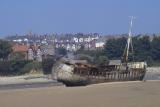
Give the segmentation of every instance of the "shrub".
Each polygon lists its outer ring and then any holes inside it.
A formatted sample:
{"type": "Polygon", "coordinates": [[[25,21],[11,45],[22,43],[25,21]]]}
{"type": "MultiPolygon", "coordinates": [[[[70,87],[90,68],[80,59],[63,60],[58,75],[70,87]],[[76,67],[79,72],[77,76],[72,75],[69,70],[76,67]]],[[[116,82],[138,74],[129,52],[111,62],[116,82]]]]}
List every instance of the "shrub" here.
{"type": "Polygon", "coordinates": [[[95,59],[95,63],[98,65],[108,65],[109,61],[107,57],[105,56],[97,56],[99,57],[95,59]]]}
{"type": "Polygon", "coordinates": [[[82,60],[86,60],[90,63],[93,63],[93,57],[90,56],[85,54],[79,54],[78,56],[77,54],[77,59],[82,60]]]}
{"type": "Polygon", "coordinates": [[[34,61],[29,63],[28,63],[20,70],[19,75],[28,73],[32,70],[39,71],[41,71],[42,67],[42,63],[40,62],[34,61]]]}
{"type": "Polygon", "coordinates": [[[11,54],[10,55],[10,60],[25,60],[25,53],[21,52],[15,52],[11,54]]]}
{"type": "Polygon", "coordinates": [[[22,71],[21,71],[26,64],[30,63],[30,61],[22,60],[14,60],[10,61],[0,61],[0,75],[3,76],[8,76],[19,75],[24,74],[25,73],[30,71],[26,71],[22,73],[22,71]]]}

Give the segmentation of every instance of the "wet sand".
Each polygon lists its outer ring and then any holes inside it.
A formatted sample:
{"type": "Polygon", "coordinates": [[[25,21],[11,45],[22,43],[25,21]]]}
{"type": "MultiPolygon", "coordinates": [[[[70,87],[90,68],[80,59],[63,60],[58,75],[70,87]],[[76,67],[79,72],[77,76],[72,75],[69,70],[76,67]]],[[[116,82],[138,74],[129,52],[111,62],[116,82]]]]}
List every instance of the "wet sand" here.
{"type": "Polygon", "coordinates": [[[67,87],[61,86],[45,88],[25,89],[16,90],[0,91],[0,107],[160,107],[160,81],[147,81],[145,82],[134,82],[118,83],[114,83],[91,85],[84,87],[67,87]]]}

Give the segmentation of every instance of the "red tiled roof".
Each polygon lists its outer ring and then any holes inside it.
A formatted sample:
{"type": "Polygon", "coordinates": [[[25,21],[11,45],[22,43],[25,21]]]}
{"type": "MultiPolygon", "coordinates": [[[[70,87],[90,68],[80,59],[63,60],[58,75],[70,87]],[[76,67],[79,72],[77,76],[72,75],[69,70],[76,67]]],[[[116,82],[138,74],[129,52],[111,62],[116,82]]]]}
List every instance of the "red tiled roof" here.
{"type": "Polygon", "coordinates": [[[15,52],[27,52],[29,47],[26,45],[16,45],[18,44],[14,45],[12,48],[14,53],[15,52]]]}

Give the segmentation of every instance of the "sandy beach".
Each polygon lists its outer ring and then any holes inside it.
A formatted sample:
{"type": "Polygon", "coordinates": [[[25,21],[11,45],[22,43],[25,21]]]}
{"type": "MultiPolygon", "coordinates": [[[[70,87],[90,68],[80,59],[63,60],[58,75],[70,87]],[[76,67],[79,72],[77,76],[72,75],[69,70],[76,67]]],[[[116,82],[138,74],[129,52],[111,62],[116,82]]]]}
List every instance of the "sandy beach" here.
{"type": "Polygon", "coordinates": [[[105,83],[101,84],[91,85],[84,87],[69,87],[61,86],[45,88],[26,89],[14,90],[4,91],[0,91],[0,105],[3,107],[159,107],[160,105],[160,81],[147,81],[145,82],[135,82],[115,83],[105,83]]]}

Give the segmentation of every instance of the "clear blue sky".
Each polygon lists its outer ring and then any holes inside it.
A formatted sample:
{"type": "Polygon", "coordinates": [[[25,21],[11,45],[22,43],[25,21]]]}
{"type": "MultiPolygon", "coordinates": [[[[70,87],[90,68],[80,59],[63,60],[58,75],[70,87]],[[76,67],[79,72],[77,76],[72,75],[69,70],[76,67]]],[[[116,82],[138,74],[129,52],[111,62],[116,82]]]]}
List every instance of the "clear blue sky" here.
{"type": "Polygon", "coordinates": [[[160,33],[160,0],[0,0],[0,36],[10,35],[15,34],[25,34],[31,30],[34,33],[40,34],[49,33],[76,33],[80,32],[85,33],[90,33],[111,34],[119,34],[128,32],[129,20],[128,16],[132,15],[138,17],[134,22],[134,33],[160,33]]]}

